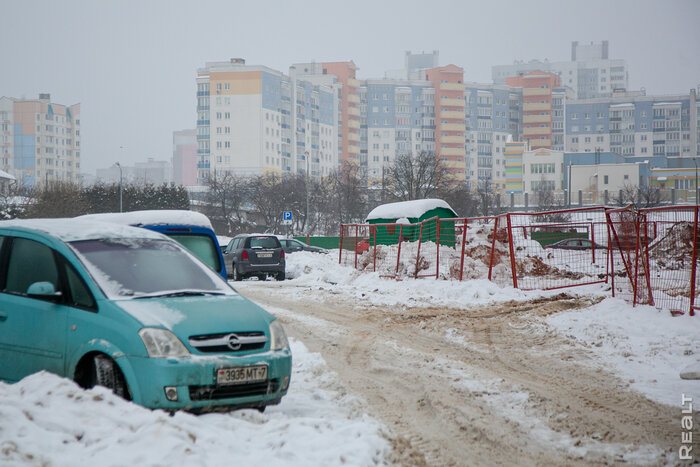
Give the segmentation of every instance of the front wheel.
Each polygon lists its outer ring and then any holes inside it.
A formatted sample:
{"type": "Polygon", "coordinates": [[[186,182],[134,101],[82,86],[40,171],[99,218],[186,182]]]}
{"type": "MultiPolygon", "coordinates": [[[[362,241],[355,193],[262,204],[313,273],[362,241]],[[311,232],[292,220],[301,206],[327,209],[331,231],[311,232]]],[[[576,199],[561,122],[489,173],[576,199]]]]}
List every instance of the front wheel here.
{"type": "Polygon", "coordinates": [[[129,400],[129,391],[124,377],[120,369],[112,359],[105,355],[100,354],[95,356],[93,360],[94,368],[94,377],[92,382],[92,386],[99,385],[112,390],[116,396],[129,400]]]}

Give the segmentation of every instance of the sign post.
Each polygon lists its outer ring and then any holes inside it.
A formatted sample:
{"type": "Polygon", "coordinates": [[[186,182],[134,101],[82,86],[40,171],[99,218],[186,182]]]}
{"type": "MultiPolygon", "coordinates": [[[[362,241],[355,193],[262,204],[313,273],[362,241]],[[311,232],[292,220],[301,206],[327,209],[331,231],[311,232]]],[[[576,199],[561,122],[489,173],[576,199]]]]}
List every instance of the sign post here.
{"type": "Polygon", "coordinates": [[[289,226],[291,226],[293,222],[293,216],[292,211],[283,211],[282,214],[282,220],[281,224],[287,226],[287,236],[289,236],[289,232],[290,228],[289,226]]]}

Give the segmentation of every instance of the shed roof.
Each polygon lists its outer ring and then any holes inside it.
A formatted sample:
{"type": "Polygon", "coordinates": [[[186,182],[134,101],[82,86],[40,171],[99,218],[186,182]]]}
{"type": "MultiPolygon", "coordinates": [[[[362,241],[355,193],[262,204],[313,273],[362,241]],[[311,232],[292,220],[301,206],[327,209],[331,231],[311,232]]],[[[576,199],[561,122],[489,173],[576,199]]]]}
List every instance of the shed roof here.
{"type": "Polygon", "coordinates": [[[450,207],[448,203],[440,199],[423,199],[383,204],[376,207],[367,215],[366,220],[381,219],[415,218],[419,218],[428,211],[438,208],[442,208],[450,210],[456,216],[455,211],[450,207]]]}

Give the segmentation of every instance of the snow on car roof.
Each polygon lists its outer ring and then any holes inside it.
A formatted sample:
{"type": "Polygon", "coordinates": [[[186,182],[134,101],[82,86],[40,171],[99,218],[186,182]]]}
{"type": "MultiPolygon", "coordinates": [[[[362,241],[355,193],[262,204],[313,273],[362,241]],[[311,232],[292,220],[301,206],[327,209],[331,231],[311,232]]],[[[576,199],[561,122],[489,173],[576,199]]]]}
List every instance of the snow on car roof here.
{"type": "Polygon", "coordinates": [[[186,210],[142,210],[120,213],[108,213],[90,214],[76,217],[80,219],[88,219],[134,226],[139,225],[188,225],[208,228],[213,230],[212,224],[207,216],[198,212],[186,210]]]}
{"type": "Polygon", "coordinates": [[[439,199],[424,199],[420,200],[415,200],[391,203],[384,204],[376,207],[367,215],[366,220],[374,219],[413,218],[418,218],[428,211],[437,208],[444,208],[454,212],[446,201],[439,199]]]}
{"type": "Polygon", "coordinates": [[[20,228],[34,230],[47,233],[65,242],[78,241],[105,238],[163,238],[162,234],[145,229],[86,219],[70,218],[53,218],[51,219],[19,219],[0,221],[0,228],[20,228]]]}

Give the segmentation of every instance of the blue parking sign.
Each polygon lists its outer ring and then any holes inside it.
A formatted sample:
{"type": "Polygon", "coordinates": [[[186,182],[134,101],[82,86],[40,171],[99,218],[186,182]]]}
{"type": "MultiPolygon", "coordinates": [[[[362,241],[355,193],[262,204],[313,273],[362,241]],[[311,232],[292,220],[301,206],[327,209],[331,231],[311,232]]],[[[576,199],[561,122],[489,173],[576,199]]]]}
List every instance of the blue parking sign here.
{"type": "Polygon", "coordinates": [[[283,211],[283,220],[286,221],[292,221],[293,217],[292,216],[292,211],[283,211]]]}

